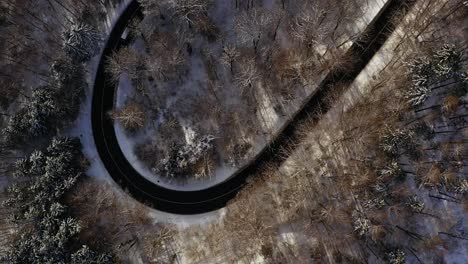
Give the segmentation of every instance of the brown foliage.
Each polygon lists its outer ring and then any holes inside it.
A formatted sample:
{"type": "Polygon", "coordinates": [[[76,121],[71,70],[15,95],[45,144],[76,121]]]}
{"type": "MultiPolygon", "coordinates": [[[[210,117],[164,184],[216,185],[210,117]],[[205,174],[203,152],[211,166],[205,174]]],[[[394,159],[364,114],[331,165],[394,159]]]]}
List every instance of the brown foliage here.
{"type": "Polygon", "coordinates": [[[131,247],[132,243],[141,242],[144,250],[148,257],[156,255],[162,255],[162,249],[157,245],[162,245],[174,235],[171,228],[156,224],[151,217],[150,219],[148,207],[141,204],[131,204],[120,198],[118,193],[113,192],[114,186],[104,182],[99,182],[90,178],[85,178],[79,182],[72,192],[67,195],[67,204],[70,204],[72,212],[84,227],[79,238],[91,247],[108,251],[112,249],[122,261],[128,257],[127,245],[131,247]]]}
{"type": "Polygon", "coordinates": [[[185,31],[176,31],[175,33],[161,32],[155,33],[149,41],[150,56],[144,57],[146,68],[154,78],[168,80],[177,77],[177,73],[181,70],[187,61],[187,58],[184,49],[185,45],[190,42],[190,38],[185,31]]]}
{"type": "Polygon", "coordinates": [[[224,229],[230,234],[234,244],[242,245],[243,250],[251,250],[255,252],[259,251],[262,245],[269,244],[274,239],[275,231],[274,227],[277,225],[277,220],[274,213],[275,203],[271,194],[266,193],[253,196],[247,194],[248,190],[243,190],[229,206],[229,209],[223,221],[224,229]],[[246,236],[250,239],[245,240],[246,236]]]}
{"type": "Polygon", "coordinates": [[[422,183],[425,186],[432,187],[436,187],[440,185],[442,181],[443,177],[443,170],[440,165],[436,164],[432,164],[429,169],[424,169],[421,173],[421,175],[418,171],[418,173],[421,177],[422,183]]]}
{"type": "Polygon", "coordinates": [[[143,127],[145,125],[146,117],[145,113],[141,110],[139,105],[135,102],[131,102],[126,104],[123,108],[119,110],[115,110],[110,113],[110,116],[115,120],[121,123],[123,127],[131,131],[133,131],[143,127]]]}
{"type": "Polygon", "coordinates": [[[215,166],[216,164],[213,158],[213,155],[204,155],[194,166],[195,178],[199,179],[204,178],[210,178],[212,177],[215,170],[215,166]]]}
{"type": "Polygon", "coordinates": [[[382,225],[372,225],[370,231],[371,237],[373,241],[382,241],[384,238],[386,234],[386,230],[385,229],[382,225]]]}
{"type": "Polygon", "coordinates": [[[197,30],[211,42],[217,41],[216,40],[219,33],[219,29],[217,27],[210,18],[206,15],[197,15],[197,16],[194,20],[195,28],[196,26],[197,30]]]}
{"type": "Polygon", "coordinates": [[[291,79],[298,78],[298,68],[299,64],[297,50],[293,49],[289,49],[287,50],[281,50],[278,52],[273,54],[272,65],[273,63],[273,69],[275,73],[275,76],[279,76],[280,79],[291,79]]]}
{"type": "Polygon", "coordinates": [[[425,246],[427,250],[432,250],[439,249],[444,247],[444,242],[439,235],[434,235],[424,241],[424,246],[425,246]]]}
{"type": "Polygon", "coordinates": [[[141,65],[141,58],[132,48],[128,47],[124,47],[117,52],[114,52],[107,60],[107,70],[110,74],[113,82],[118,82],[122,74],[126,73],[131,80],[137,78],[139,73],[138,66],[141,65]]]}
{"type": "Polygon", "coordinates": [[[445,97],[443,101],[442,108],[444,112],[445,113],[449,115],[454,114],[457,110],[460,104],[461,103],[459,98],[455,96],[450,95],[450,96],[445,97]]]}

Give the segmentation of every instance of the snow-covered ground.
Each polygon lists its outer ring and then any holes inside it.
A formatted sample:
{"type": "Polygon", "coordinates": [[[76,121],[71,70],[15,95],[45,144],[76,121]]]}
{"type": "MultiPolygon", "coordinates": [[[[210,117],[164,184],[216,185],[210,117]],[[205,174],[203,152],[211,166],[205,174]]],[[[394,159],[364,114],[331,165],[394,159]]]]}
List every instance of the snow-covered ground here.
{"type": "MultiPolygon", "coordinates": [[[[174,181],[171,181],[154,173],[138,158],[134,152],[136,146],[141,143],[155,132],[153,126],[148,126],[134,135],[129,136],[128,134],[119,122],[115,122],[114,126],[117,139],[121,149],[127,159],[132,165],[136,171],[146,178],[154,183],[169,189],[187,191],[204,189],[222,182],[231,176],[235,171],[235,169],[225,166],[216,168],[216,171],[212,177],[204,180],[188,179],[182,183],[174,181]]],[[[115,106],[118,110],[123,106],[125,102],[134,92],[133,86],[128,78],[125,75],[121,77],[117,91],[115,106]]]]}

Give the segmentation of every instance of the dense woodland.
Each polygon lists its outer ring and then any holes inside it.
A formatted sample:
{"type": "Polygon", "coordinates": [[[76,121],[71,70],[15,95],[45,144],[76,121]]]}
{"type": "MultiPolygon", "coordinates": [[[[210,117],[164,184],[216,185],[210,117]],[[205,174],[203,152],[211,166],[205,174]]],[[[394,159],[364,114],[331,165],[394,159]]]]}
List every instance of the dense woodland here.
{"type": "MultiPolygon", "coordinates": [[[[160,213],[132,199],[111,180],[85,174],[95,158],[84,155],[79,138],[68,138],[65,132],[80,114],[90,86],[91,59],[99,55],[106,37],[106,17],[123,2],[115,0],[8,0],[0,2],[0,124],[1,128],[0,157],[0,263],[344,263],[462,263],[467,258],[468,162],[467,130],[468,78],[468,5],[462,0],[417,0],[407,13],[392,18],[395,30],[358,78],[353,83],[338,83],[327,98],[331,109],[317,108],[300,128],[301,143],[278,154],[288,157],[283,164],[265,164],[260,175],[251,175],[247,184],[232,202],[206,222],[184,225],[165,219],[160,213]]],[[[178,105],[181,109],[190,104],[209,106],[194,114],[193,125],[207,117],[217,121],[198,128],[200,138],[191,145],[179,145],[159,168],[169,173],[188,171],[175,163],[196,164],[189,171],[208,178],[214,166],[205,154],[216,149],[227,149],[221,157],[237,165],[244,159],[260,122],[260,88],[265,88],[269,96],[279,99],[283,113],[298,103],[296,89],[315,82],[325,73],[354,65],[344,56],[346,48],[361,32],[347,31],[347,26],[358,18],[370,1],[225,0],[225,8],[236,14],[231,30],[235,38],[213,26],[216,18],[207,15],[214,2],[202,0],[141,0],[147,20],[131,22],[130,36],[148,43],[147,53],[137,54],[128,46],[106,60],[117,82],[125,75],[137,89],[137,94],[121,108],[109,113],[109,117],[123,124],[131,134],[145,126],[162,111],[159,107],[167,95],[155,93],[151,83],[167,88],[182,83],[181,76],[189,71],[191,54],[204,54],[204,65],[220,65],[209,67],[206,82],[195,87],[207,95],[201,102],[189,97],[178,105]],[[225,104],[222,98],[238,94],[236,104],[224,111],[214,111],[216,105],[225,104]],[[223,122],[236,125],[212,132],[212,126],[223,122]],[[199,43],[218,43],[212,55],[199,43]],[[280,45],[281,34],[287,35],[291,43],[280,45]],[[170,33],[155,29],[165,23],[170,33]]],[[[167,127],[157,131],[178,139],[179,120],[169,112],[165,115],[167,127]]],[[[139,150],[142,156],[154,155],[155,142],[151,139],[139,150]]]]}
{"type": "Polygon", "coordinates": [[[87,165],[86,159],[81,152],[81,145],[79,139],[60,136],[62,130],[71,124],[78,115],[81,103],[85,95],[86,79],[85,63],[98,53],[102,41],[99,32],[99,14],[106,13],[108,8],[112,6],[111,1],[97,1],[93,3],[85,1],[12,1],[1,1],[0,23],[1,41],[0,40],[1,104],[2,118],[0,123],[2,128],[1,150],[2,176],[9,185],[6,189],[2,183],[2,221],[1,261],[7,263],[116,263],[113,254],[100,253],[90,248],[77,237],[83,228],[78,219],[72,216],[69,207],[63,201],[68,192],[83,178],[87,165]]]}
{"type": "Polygon", "coordinates": [[[308,96],[313,93],[325,74],[346,64],[345,54],[349,45],[361,35],[365,25],[371,21],[361,18],[375,6],[363,1],[348,1],[341,3],[330,1],[162,1],[142,1],[145,17],[141,20],[136,18],[132,21],[129,33],[132,43],[117,51],[108,58],[109,72],[120,89],[128,90],[129,85],[134,91],[110,115],[119,123],[138,141],[133,151],[155,174],[171,179],[197,178],[202,180],[213,176],[217,167],[238,168],[247,163],[270,140],[277,134],[279,129],[294,113],[308,96]]]}

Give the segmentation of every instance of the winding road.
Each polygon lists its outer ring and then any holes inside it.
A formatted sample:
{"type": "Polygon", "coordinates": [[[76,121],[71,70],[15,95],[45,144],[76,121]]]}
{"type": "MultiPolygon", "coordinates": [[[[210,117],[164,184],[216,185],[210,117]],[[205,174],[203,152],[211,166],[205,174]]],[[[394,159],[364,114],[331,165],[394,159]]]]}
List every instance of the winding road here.
{"type": "Polygon", "coordinates": [[[208,212],[224,207],[246,183],[247,178],[261,172],[267,164],[269,168],[279,166],[287,158],[283,155],[277,155],[284,150],[292,150],[301,140],[301,136],[297,131],[297,127],[305,121],[310,122],[310,116],[314,116],[318,121],[319,115],[313,113],[326,113],[331,107],[329,100],[324,100],[332,94],[341,93],[350,85],[335,85],[336,83],[345,84],[350,84],[364,68],[373,56],[378,51],[394,28],[394,24],[388,21],[398,13],[406,13],[415,0],[389,0],[376,17],[368,26],[360,39],[353,43],[347,54],[353,61],[353,66],[342,70],[330,72],[320,84],[315,93],[306,99],[303,107],[283,128],[278,134],[249,164],[240,169],[231,177],[225,181],[209,188],[195,191],[185,191],[173,190],[162,187],[146,179],[135,170],[125,157],[118,143],[114,128],[114,124],[107,114],[114,106],[114,100],[117,86],[112,84],[110,76],[106,71],[106,58],[125,44],[121,37],[129,20],[136,15],[141,14],[140,6],[136,1],[132,1],[117,21],[111,32],[99,63],[93,91],[91,119],[92,117],[92,128],[97,151],[105,167],[113,179],[130,195],[137,200],[158,210],[179,214],[196,214],[208,212]]]}

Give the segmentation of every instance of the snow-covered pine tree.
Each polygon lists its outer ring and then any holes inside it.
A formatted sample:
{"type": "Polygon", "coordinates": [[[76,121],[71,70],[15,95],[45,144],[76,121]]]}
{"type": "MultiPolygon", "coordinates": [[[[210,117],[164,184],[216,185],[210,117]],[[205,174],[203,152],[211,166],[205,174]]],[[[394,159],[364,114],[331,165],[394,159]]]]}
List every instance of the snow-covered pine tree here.
{"type": "Polygon", "coordinates": [[[391,251],[386,254],[386,263],[391,264],[402,264],[406,263],[406,256],[405,252],[400,249],[396,249],[396,250],[391,251]]]}
{"type": "Polygon", "coordinates": [[[50,124],[53,122],[52,117],[60,112],[59,106],[57,107],[55,99],[55,94],[54,90],[47,86],[41,86],[33,90],[30,104],[29,104],[10,118],[7,128],[5,130],[6,140],[12,143],[18,142],[26,138],[33,136],[38,136],[46,134],[48,132],[50,124]]]}
{"type": "Polygon", "coordinates": [[[22,234],[16,242],[15,245],[2,259],[8,263],[16,264],[25,263],[70,263],[70,257],[71,253],[68,247],[73,237],[77,235],[80,230],[80,226],[76,220],[70,217],[67,217],[63,210],[53,214],[47,215],[36,224],[40,229],[37,231],[28,231],[22,234]]]}
{"type": "Polygon", "coordinates": [[[418,123],[412,130],[416,133],[415,134],[421,137],[422,139],[426,140],[430,140],[434,138],[436,134],[435,135],[434,127],[429,125],[425,122],[420,122],[422,123],[418,123]]]}
{"type": "Polygon", "coordinates": [[[70,246],[81,229],[77,220],[69,216],[67,208],[59,202],[66,191],[72,187],[77,179],[82,173],[80,143],[78,139],[54,138],[45,151],[36,151],[28,157],[17,162],[15,176],[22,178],[19,182],[8,189],[9,199],[3,204],[12,210],[11,219],[19,223],[29,223],[28,228],[20,229],[20,236],[14,240],[12,245],[4,256],[0,257],[0,262],[16,264],[31,263],[73,263],[77,264],[92,263],[106,264],[115,263],[110,255],[94,253],[85,247],[75,252],[70,246]]]}
{"type": "Polygon", "coordinates": [[[55,91],[51,88],[47,86],[42,86],[34,89],[31,97],[32,99],[31,103],[27,106],[28,134],[31,136],[38,136],[46,134],[50,128],[50,124],[55,120],[52,120],[54,116],[57,116],[61,111],[59,107],[57,106],[55,98],[55,91]]]}
{"type": "Polygon", "coordinates": [[[461,59],[462,56],[460,52],[456,49],[454,45],[445,44],[439,49],[434,53],[433,58],[433,64],[432,64],[434,72],[439,78],[449,78],[455,75],[459,75],[461,59]]]}
{"type": "Polygon", "coordinates": [[[395,157],[399,155],[401,151],[405,149],[409,146],[414,144],[413,139],[414,141],[414,132],[410,130],[405,130],[396,128],[394,129],[387,127],[382,137],[381,136],[380,146],[385,153],[390,156],[395,157]]]}
{"type": "Polygon", "coordinates": [[[205,135],[194,142],[183,146],[173,146],[166,157],[160,161],[156,168],[152,169],[156,172],[161,174],[162,176],[172,178],[188,173],[193,168],[189,167],[194,165],[208,153],[214,146],[212,141],[216,138],[212,135],[205,135]]]}
{"type": "Polygon", "coordinates": [[[407,98],[409,104],[413,106],[418,106],[425,102],[432,92],[430,88],[425,86],[419,86],[415,85],[410,88],[406,94],[406,98],[407,98]]]}
{"type": "Polygon", "coordinates": [[[423,211],[425,206],[424,202],[420,200],[420,199],[417,195],[413,195],[408,198],[406,205],[413,211],[419,213],[423,211]]]}
{"type": "Polygon", "coordinates": [[[92,58],[96,54],[98,50],[100,39],[98,32],[91,26],[81,22],[77,22],[72,25],[69,30],[64,33],[63,47],[65,51],[70,57],[73,60],[77,62],[85,62],[92,58]]]}
{"type": "Polygon", "coordinates": [[[59,118],[63,121],[73,119],[75,118],[79,110],[79,106],[84,95],[86,84],[83,67],[82,65],[78,65],[74,63],[68,58],[60,58],[55,60],[50,69],[51,76],[53,77],[53,83],[55,87],[56,94],[55,98],[57,104],[61,110],[59,118]]]}
{"type": "Polygon", "coordinates": [[[29,104],[10,117],[8,124],[4,131],[6,142],[13,144],[24,141],[26,139],[44,135],[50,132],[50,129],[56,124],[60,124],[73,117],[77,113],[83,92],[83,79],[77,77],[67,81],[71,85],[57,89],[50,86],[41,86],[33,89],[29,104]]]}
{"type": "Polygon", "coordinates": [[[460,194],[464,194],[468,193],[468,179],[459,179],[455,186],[454,187],[454,191],[460,194]]]}
{"type": "Polygon", "coordinates": [[[412,85],[406,94],[406,98],[411,105],[416,106],[420,105],[432,94],[431,86],[453,77],[463,80],[465,78],[464,74],[461,70],[461,60],[462,56],[461,52],[457,50],[455,46],[446,44],[436,51],[430,56],[426,56],[414,59],[414,60],[408,63],[408,73],[412,81],[412,85]]]}
{"type": "Polygon", "coordinates": [[[13,145],[17,143],[22,141],[28,130],[28,126],[27,115],[26,109],[21,109],[9,118],[8,123],[6,127],[3,131],[5,142],[6,142],[13,145]]]}
{"type": "Polygon", "coordinates": [[[407,99],[409,104],[413,106],[417,106],[422,104],[431,94],[431,90],[428,85],[433,74],[433,70],[432,68],[430,59],[427,57],[422,57],[414,60],[408,64],[409,74],[412,80],[412,84],[405,96],[407,99]]]}
{"type": "Polygon", "coordinates": [[[72,254],[71,259],[71,264],[111,264],[115,263],[114,257],[109,254],[100,254],[92,250],[88,247],[84,245],[81,249],[72,254]]]}
{"type": "Polygon", "coordinates": [[[40,86],[42,87],[35,88],[32,93],[32,100],[30,104],[30,108],[35,110],[41,115],[47,117],[51,116],[55,114],[60,110],[56,103],[55,96],[55,90],[48,86],[40,86]]]}
{"type": "Polygon", "coordinates": [[[354,230],[358,235],[362,237],[368,235],[370,230],[371,224],[370,220],[364,215],[365,214],[356,210],[352,213],[353,221],[353,226],[354,230]]]}
{"type": "Polygon", "coordinates": [[[79,70],[79,67],[75,64],[71,62],[68,58],[59,58],[53,62],[50,68],[50,72],[53,79],[59,86],[62,86],[66,84],[72,80],[79,70]]]}
{"type": "Polygon", "coordinates": [[[21,220],[33,220],[42,217],[44,211],[57,201],[65,192],[73,186],[76,180],[81,174],[82,169],[80,164],[81,156],[79,149],[80,145],[78,139],[59,138],[55,138],[47,149],[45,153],[38,151],[33,152],[28,158],[19,160],[16,165],[16,169],[15,176],[24,178],[15,184],[9,189],[10,197],[6,202],[7,206],[17,208],[14,212],[14,219],[21,220]]]}
{"type": "Polygon", "coordinates": [[[379,176],[384,178],[388,180],[399,179],[400,179],[404,178],[405,174],[403,170],[401,168],[397,161],[391,161],[388,165],[383,168],[378,172],[379,176]]]}
{"type": "Polygon", "coordinates": [[[468,83],[468,70],[467,72],[462,72],[460,75],[460,79],[461,77],[462,82],[467,83],[468,83]]]}

